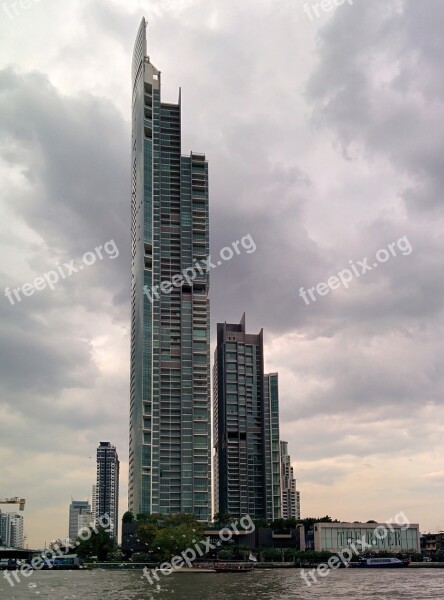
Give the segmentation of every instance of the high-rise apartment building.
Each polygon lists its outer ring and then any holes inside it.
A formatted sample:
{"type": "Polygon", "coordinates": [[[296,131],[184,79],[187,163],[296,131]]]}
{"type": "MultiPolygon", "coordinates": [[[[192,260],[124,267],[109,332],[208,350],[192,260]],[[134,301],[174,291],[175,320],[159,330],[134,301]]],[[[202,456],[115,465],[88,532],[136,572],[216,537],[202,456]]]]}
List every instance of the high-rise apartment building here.
{"type": "Polygon", "coordinates": [[[204,155],[193,153],[187,157],[181,155],[181,100],[176,104],[161,102],[161,73],[147,58],[146,23],[143,19],[135,43],[132,73],[132,221],[131,342],[129,477],[129,509],[134,513],[191,513],[204,522],[210,519],[211,513],[211,477],[209,335],[209,277],[202,265],[209,252],[208,165],[204,155]]]}
{"type": "Polygon", "coordinates": [[[282,504],[282,519],[288,519],[293,518],[300,519],[300,494],[296,487],[296,480],[294,477],[294,471],[291,465],[291,458],[288,453],[288,442],[282,441],[280,443],[281,465],[281,482],[282,504]]]}
{"type": "Polygon", "coordinates": [[[108,516],[111,521],[111,530],[117,542],[118,536],[118,516],[119,494],[119,478],[120,464],[116,448],[109,442],[100,442],[97,451],[97,476],[95,502],[96,512],[96,518],[99,519],[103,516],[108,516]]]}
{"type": "Polygon", "coordinates": [[[22,515],[18,514],[10,514],[10,546],[16,548],[24,548],[24,519],[22,515]]]}
{"type": "Polygon", "coordinates": [[[73,541],[77,538],[79,531],[79,516],[85,513],[91,513],[91,507],[89,501],[84,501],[72,500],[69,509],[69,539],[73,541]]]}
{"type": "Polygon", "coordinates": [[[95,483],[92,487],[91,508],[92,515],[93,517],[93,521],[97,519],[97,486],[95,483]]]}
{"type": "Polygon", "coordinates": [[[253,518],[265,518],[270,521],[281,517],[279,438],[278,374],[264,375],[263,330],[258,334],[246,334],[245,314],[239,324],[218,323],[217,328],[217,344],[213,374],[214,386],[215,511],[236,516],[248,514],[253,518]]]}
{"type": "Polygon", "coordinates": [[[281,508],[280,447],[279,406],[278,373],[272,373],[264,376],[264,432],[266,469],[265,467],[267,493],[266,500],[266,518],[270,521],[281,518],[281,508]]]}
{"type": "Polygon", "coordinates": [[[0,510],[0,546],[7,546],[8,544],[8,536],[7,521],[6,517],[7,515],[0,510]]]}
{"type": "Polygon", "coordinates": [[[24,520],[22,515],[15,513],[2,513],[0,510],[0,545],[20,549],[24,548],[24,520]]]}

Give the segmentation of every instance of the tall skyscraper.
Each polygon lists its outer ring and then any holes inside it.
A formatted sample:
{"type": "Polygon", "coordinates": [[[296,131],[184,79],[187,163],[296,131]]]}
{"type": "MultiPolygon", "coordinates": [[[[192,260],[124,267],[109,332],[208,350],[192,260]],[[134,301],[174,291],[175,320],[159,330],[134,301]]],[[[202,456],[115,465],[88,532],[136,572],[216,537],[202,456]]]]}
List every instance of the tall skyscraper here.
{"type": "Polygon", "coordinates": [[[296,480],[294,477],[294,471],[291,465],[291,458],[288,453],[288,442],[282,441],[280,443],[281,465],[281,482],[282,504],[282,518],[287,519],[291,518],[300,519],[300,494],[296,487],[296,480]]]}
{"type": "Polygon", "coordinates": [[[266,465],[265,469],[267,494],[266,501],[266,518],[270,521],[281,518],[281,480],[280,471],[281,467],[280,456],[279,404],[278,373],[272,373],[264,376],[264,423],[265,457],[266,465]]]}
{"type": "Polygon", "coordinates": [[[91,507],[89,501],[84,501],[72,500],[69,509],[69,539],[73,541],[77,538],[79,530],[79,516],[84,513],[90,513],[91,507]]]}
{"type": "Polygon", "coordinates": [[[111,528],[116,542],[118,538],[118,516],[119,494],[119,478],[120,464],[116,448],[109,442],[100,442],[97,451],[97,471],[96,494],[95,502],[96,506],[96,519],[107,515],[111,520],[111,528]]]}
{"type": "Polygon", "coordinates": [[[280,517],[280,481],[278,393],[277,374],[264,375],[263,330],[258,334],[247,334],[245,326],[245,314],[239,324],[218,323],[217,328],[217,343],[213,376],[214,384],[215,511],[236,516],[248,514],[253,518],[265,518],[270,521],[280,517]]]}
{"type": "Polygon", "coordinates": [[[209,334],[209,276],[205,271],[193,270],[205,260],[209,252],[208,165],[203,154],[181,155],[181,100],[176,104],[161,102],[161,75],[146,55],[146,22],[142,20],[134,49],[132,74],[133,90],[132,113],[132,222],[131,335],[129,490],[129,509],[134,513],[191,513],[204,522],[210,519],[211,511],[211,476],[209,334]]]}

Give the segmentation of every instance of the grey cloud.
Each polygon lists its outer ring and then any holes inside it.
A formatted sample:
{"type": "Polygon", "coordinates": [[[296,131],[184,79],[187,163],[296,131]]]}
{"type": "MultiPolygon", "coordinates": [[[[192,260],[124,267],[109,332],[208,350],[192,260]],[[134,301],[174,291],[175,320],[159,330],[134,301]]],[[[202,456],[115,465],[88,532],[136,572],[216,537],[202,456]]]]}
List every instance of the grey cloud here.
{"type": "Polygon", "coordinates": [[[76,98],[64,98],[42,74],[33,73],[24,75],[10,70],[0,72],[0,131],[4,139],[0,149],[11,168],[20,168],[32,192],[15,190],[16,197],[8,199],[16,214],[41,236],[56,256],[61,255],[67,259],[78,257],[111,239],[115,240],[122,256],[117,261],[102,261],[100,272],[107,275],[98,278],[102,284],[114,282],[114,293],[129,285],[128,268],[129,255],[128,232],[129,226],[128,193],[129,163],[127,156],[129,133],[120,115],[110,102],[85,94],[76,98]]]}
{"type": "Polygon", "coordinates": [[[413,0],[405,0],[402,4],[403,10],[397,10],[399,2],[376,0],[357,4],[353,11],[343,12],[321,34],[319,48],[321,62],[310,78],[306,96],[314,103],[313,119],[317,124],[334,128],[345,149],[356,143],[362,145],[368,157],[384,156],[413,180],[404,191],[406,206],[413,212],[442,210],[442,170],[439,158],[442,141],[443,102],[438,93],[442,79],[442,66],[429,56],[433,53],[436,57],[443,45],[440,25],[444,6],[437,0],[431,0],[426,7],[413,0]],[[339,34],[346,26],[348,33],[347,37],[339,34]]]}

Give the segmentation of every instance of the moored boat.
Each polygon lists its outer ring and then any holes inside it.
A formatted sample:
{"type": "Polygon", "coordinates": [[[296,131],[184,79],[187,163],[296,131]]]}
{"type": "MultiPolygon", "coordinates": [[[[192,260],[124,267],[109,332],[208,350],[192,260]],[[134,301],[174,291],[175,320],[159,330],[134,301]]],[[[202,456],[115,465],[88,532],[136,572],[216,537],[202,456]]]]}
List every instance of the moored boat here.
{"type": "Polygon", "coordinates": [[[365,568],[401,568],[408,567],[411,561],[408,559],[402,560],[394,557],[378,558],[371,558],[362,558],[359,563],[358,566],[365,568]]]}

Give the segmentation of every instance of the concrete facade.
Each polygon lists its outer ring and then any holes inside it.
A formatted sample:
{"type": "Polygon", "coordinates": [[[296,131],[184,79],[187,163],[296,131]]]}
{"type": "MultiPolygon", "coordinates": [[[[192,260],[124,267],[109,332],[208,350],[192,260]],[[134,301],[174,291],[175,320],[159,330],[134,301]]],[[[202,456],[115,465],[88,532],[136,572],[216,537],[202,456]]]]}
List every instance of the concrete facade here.
{"type": "Polygon", "coordinates": [[[24,520],[22,515],[15,513],[0,513],[0,537],[3,546],[8,546],[12,548],[22,549],[24,546],[24,520]]]}
{"type": "Polygon", "coordinates": [[[420,533],[419,524],[401,525],[382,523],[378,524],[370,523],[314,523],[314,550],[323,551],[339,552],[354,545],[359,549],[359,540],[364,540],[373,551],[386,551],[395,553],[406,552],[420,552],[420,533]]]}

